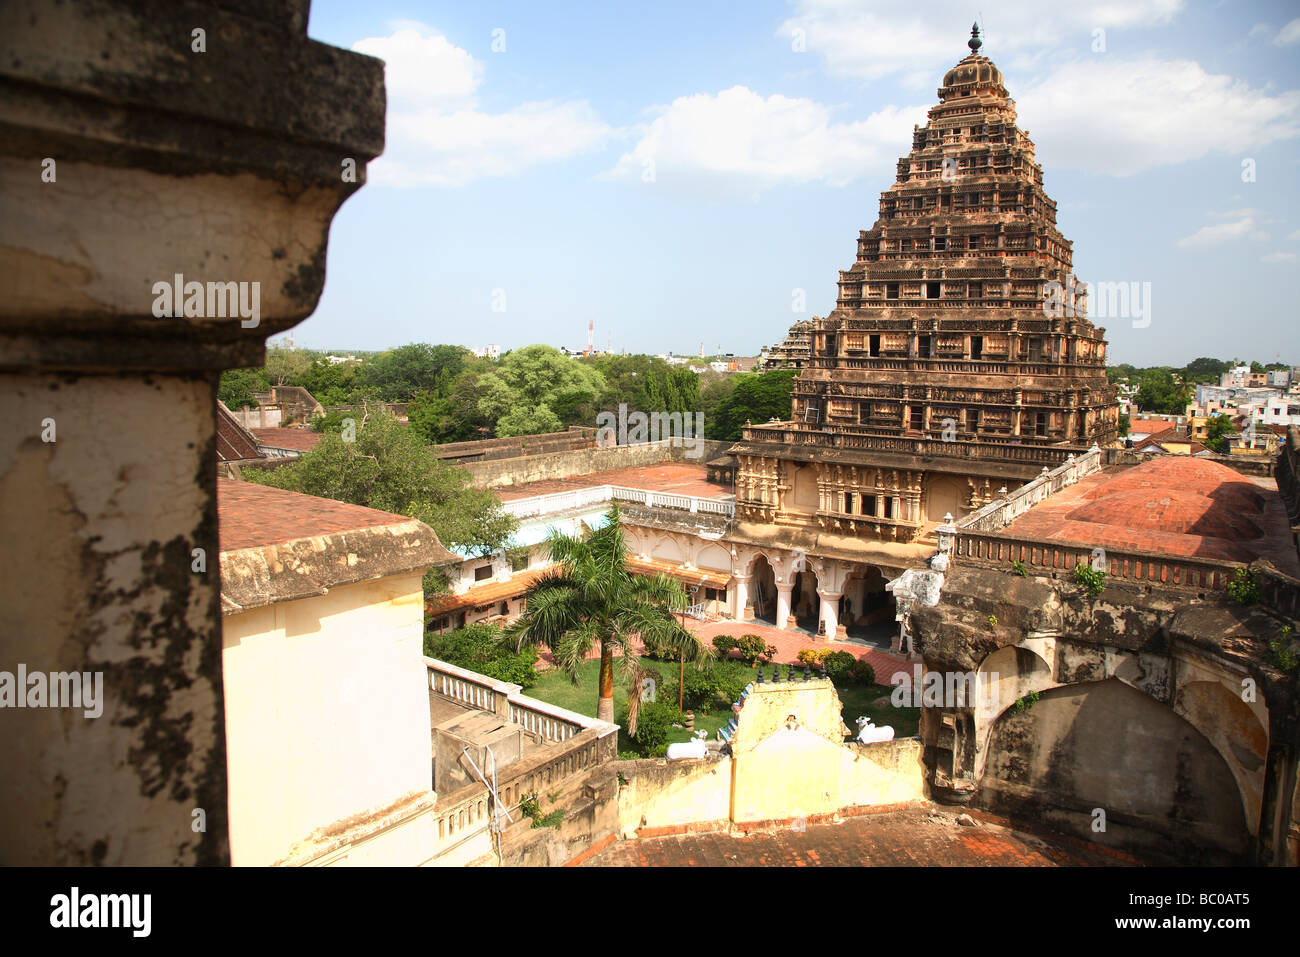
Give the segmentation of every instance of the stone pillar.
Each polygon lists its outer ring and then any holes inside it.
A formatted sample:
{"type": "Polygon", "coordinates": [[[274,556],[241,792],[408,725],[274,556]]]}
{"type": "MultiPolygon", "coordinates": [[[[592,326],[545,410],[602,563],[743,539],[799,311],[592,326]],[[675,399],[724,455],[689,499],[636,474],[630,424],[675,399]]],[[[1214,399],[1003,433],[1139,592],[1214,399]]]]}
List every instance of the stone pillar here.
{"type": "Polygon", "coordinates": [[[825,635],[828,639],[836,637],[839,633],[838,616],[838,603],[843,593],[826,592],[820,589],[817,593],[820,599],[820,610],[819,621],[825,635]]]}
{"type": "Polygon", "coordinates": [[[789,626],[789,620],[791,616],[791,603],[793,588],[793,583],[782,584],[778,583],[776,587],[777,591],[776,622],[776,627],[781,630],[786,630],[789,626]]]}
{"type": "Polygon", "coordinates": [[[751,576],[733,576],[728,586],[728,600],[732,618],[737,621],[744,621],[748,602],[748,587],[751,580],[751,576]]]}
{"type": "Polygon", "coordinates": [[[0,852],[6,863],[33,865],[192,865],[229,863],[215,444],[215,394],[221,370],[262,364],[266,337],[292,327],[313,311],[322,288],[328,228],[341,202],[364,182],[366,163],[383,149],[383,64],[306,38],[308,1],[162,4],[139,0],[99,4],[12,0],[0,12],[0,241],[0,419],[0,497],[8,507],[0,534],[0,604],[8,619],[0,634],[0,672],[83,673],[103,688],[90,715],[84,707],[0,710],[0,852]],[[169,302],[179,281],[182,302],[169,302]]]}

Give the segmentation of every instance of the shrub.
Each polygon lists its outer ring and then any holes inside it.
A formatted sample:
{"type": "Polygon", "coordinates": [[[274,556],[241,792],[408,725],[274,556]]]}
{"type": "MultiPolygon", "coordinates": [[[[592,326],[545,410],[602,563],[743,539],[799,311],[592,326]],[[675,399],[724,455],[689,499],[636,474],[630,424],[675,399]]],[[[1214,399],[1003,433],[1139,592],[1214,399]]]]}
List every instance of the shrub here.
{"type": "Polygon", "coordinates": [[[519,806],[522,813],[532,819],[532,829],[558,826],[564,818],[564,811],[560,809],[554,810],[550,813],[542,815],[537,794],[530,794],[522,798],[519,806]]]}
{"type": "Polygon", "coordinates": [[[875,674],[873,666],[864,660],[855,660],[850,670],[850,674],[853,681],[858,684],[865,685],[871,685],[875,684],[875,674]]]}
{"type": "Polygon", "coordinates": [[[712,642],[721,659],[725,659],[733,649],[737,648],[737,642],[735,638],[727,635],[721,635],[714,638],[712,642]]]}
{"type": "Polygon", "coordinates": [[[823,663],[828,677],[834,682],[838,683],[848,679],[856,659],[848,651],[835,651],[825,656],[823,663]]]}
{"type": "Polygon", "coordinates": [[[443,634],[425,632],[424,651],[427,656],[500,680],[518,684],[526,689],[532,687],[537,678],[535,666],[539,656],[535,649],[527,648],[519,653],[503,640],[501,629],[494,625],[475,624],[443,634]]]}
{"type": "Polygon", "coordinates": [[[737,643],[737,648],[744,663],[751,667],[761,662],[765,663],[775,658],[776,650],[775,646],[766,643],[764,639],[757,635],[750,634],[741,637],[737,643]]]}
{"type": "Polygon", "coordinates": [[[1012,706],[1011,711],[1016,714],[1024,713],[1030,709],[1039,699],[1039,693],[1036,691],[1031,691],[1026,695],[1018,699],[1012,706]]]}
{"type": "MultiPolygon", "coordinates": [[[[701,669],[686,668],[682,707],[702,713],[729,708],[752,679],[751,671],[740,662],[728,661],[717,661],[701,669]]],[[[678,685],[674,675],[669,684],[663,687],[657,698],[666,704],[670,704],[675,714],[678,697],[678,685]]]]}
{"type": "Polygon", "coordinates": [[[644,639],[644,649],[641,656],[662,661],[674,661],[678,659],[680,653],[667,644],[657,642],[648,637],[644,639]]]}
{"type": "Polygon", "coordinates": [[[832,653],[833,649],[829,648],[806,648],[799,651],[797,655],[797,659],[799,663],[813,667],[819,667],[826,657],[832,653]]]}
{"type": "Polygon", "coordinates": [[[1022,577],[1028,577],[1028,569],[1024,562],[1020,560],[1013,560],[1011,563],[1012,569],[1014,573],[1022,577]]]}
{"type": "Polygon", "coordinates": [[[1270,640],[1269,646],[1275,663],[1281,671],[1288,673],[1296,669],[1300,662],[1300,656],[1291,645],[1292,627],[1284,624],[1279,637],[1270,640]]]}
{"type": "Polygon", "coordinates": [[[655,756],[665,752],[667,740],[672,723],[678,716],[675,705],[671,706],[657,700],[655,703],[643,704],[638,714],[638,726],[637,733],[632,739],[638,751],[645,756],[655,756]]]}
{"type": "Polygon", "coordinates": [[[1245,605],[1257,602],[1260,596],[1257,573],[1253,570],[1244,568],[1237,568],[1234,573],[1232,581],[1228,583],[1227,588],[1228,593],[1237,603],[1245,605]]]}
{"type": "Polygon", "coordinates": [[[1085,588],[1090,596],[1094,598],[1100,595],[1105,588],[1106,572],[1092,568],[1087,562],[1077,562],[1073,570],[1073,578],[1075,583],[1085,588]]]}

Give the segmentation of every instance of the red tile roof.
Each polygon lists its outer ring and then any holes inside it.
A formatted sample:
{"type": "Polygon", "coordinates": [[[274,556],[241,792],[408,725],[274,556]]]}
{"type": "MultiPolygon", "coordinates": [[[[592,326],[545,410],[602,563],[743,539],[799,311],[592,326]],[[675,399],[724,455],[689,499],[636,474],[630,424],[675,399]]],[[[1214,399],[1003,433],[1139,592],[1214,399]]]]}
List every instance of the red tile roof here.
{"type": "Polygon", "coordinates": [[[1135,433],[1152,435],[1175,428],[1175,423],[1159,419],[1139,418],[1131,418],[1130,423],[1130,432],[1135,433]]]}
{"type": "Polygon", "coordinates": [[[224,552],[279,544],[332,533],[413,522],[410,517],[246,482],[219,478],[217,487],[220,549],[224,552]]]}
{"type": "Polygon", "coordinates": [[[225,462],[264,458],[263,454],[258,447],[256,439],[247,429],[243,427],[224,404],[218,399],[216,425],[216,448],[218,461],[225,462]]]}
{"type": "Polygon", "coordinates": [[[1271,479],[1255,479],[1214,461],[1187,455],[1160,455],[1132,468],[1095,474],[1030,509],[1008,526],[1005,533],[1018,538],[1081,543],[1118,550],[1138,550],[1174,556],[1199,556],[1247,562],[1264,556],[1289,574],[1296,574],[1297,564],[1284,505],[1271,479]]]}

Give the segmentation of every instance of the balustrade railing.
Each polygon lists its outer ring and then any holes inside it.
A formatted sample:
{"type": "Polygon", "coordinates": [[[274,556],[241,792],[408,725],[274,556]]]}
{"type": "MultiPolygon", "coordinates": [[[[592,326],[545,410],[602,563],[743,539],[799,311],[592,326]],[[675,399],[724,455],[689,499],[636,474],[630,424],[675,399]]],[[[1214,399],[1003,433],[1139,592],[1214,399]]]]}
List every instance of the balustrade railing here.
{"type": "Polygon", "coordinates": [[[657,508],[668,508],[694,513],[701,512],[733,516],[735,504],[730,501],[611,485],[603,485],[574,491],[555,493],[504,502],[502,508],[506,513],[522,519],[542,516],[615,501],[625,501],[657,508]]]}

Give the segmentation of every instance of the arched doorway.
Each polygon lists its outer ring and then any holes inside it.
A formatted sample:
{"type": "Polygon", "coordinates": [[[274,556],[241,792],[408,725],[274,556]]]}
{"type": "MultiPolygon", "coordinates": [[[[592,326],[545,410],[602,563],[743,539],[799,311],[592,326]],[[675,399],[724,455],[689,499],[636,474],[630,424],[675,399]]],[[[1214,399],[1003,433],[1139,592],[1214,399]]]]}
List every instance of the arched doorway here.
{"type": "Polygon", "coordinates": [[[1225,863],[1243,860],[1251,844],[1239,788],[1227,763],[1209,740],[1174,710],[1116,678],[1047,689],[1025,707],[1003,711],[992,727],[977,801],[984,807],[1027,817],[1096,842],[1177,858],[1187,863],[1225,863]]]}
{"type": "Polygon", "coordinates": [[[850,638],[888,649],[897,632],[896,615],[896,603],[892,594],[884,588],[889,578],[876,566],[860,565],[853,567],[846,579],[840,604],[838,622],[845,627],[850,638]]]}
{"type": "Polygon", "coordinates": [[[796,573],[791,594],[791,614],[796,620],[797,628],[816,634],[820,618],[820,598],[817,593],[818,581],[816,574],[810,570],[803,570],[796,573]]]}
{"type": "Polygon", "coordinates": [[[759,555],[754,561],[751,572],[751,582],[749,594],[754,619],[763,621],[768,624],[775,625],[777,598],[774,570],[765,556],[759,555]]]}

